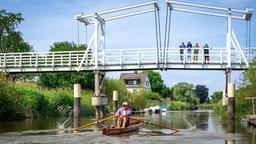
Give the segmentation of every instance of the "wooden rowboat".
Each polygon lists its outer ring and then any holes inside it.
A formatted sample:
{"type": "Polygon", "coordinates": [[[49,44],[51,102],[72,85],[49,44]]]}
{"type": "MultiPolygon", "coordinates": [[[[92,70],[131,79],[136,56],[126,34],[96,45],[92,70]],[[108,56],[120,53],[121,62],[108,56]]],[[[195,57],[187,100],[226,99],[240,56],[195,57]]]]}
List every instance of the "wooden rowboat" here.
{"type": "Polygon", "coordinates": [[[130,123],[128,127],[123,128],[111,127],[103,128],[102,130],[102,134],[105,135],[116,135],[130,132],[135,131],[137,131],[140,127],[141,122],[137,121],[138,122],[134,122],[130,123]]]}

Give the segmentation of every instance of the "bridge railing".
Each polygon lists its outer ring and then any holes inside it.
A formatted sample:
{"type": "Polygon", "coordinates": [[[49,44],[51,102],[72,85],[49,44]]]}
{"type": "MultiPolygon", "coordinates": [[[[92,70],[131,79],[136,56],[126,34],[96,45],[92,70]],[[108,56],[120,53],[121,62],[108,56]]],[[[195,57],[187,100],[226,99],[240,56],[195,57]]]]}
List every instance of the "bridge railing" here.
{"type": "MultiPolygon", "coordinates": [[[[183,54],[180,53],[180,48],[168,48],[165,53],[166,54],[162,54],[160,50],[158,54],[157,53],[156,48],[140,48],[136,49],[119,49],[105,50],[100,52],[99,57],[99,64],[104,65],[117,65],[136,64],[140,65],[141,64],[151,64],[166,63],[166,64],[170,63],[178,64],[176,63],[191,64],[206,64],[204,63],[211,64],[227,64],[227,60],[228,54],[225,48],[191,48],[191,53],[189,53],[187,48],[183,49],[183,54]],[[208,50],[210,54],[205,54],[203,50],[208,50]],[[198,53],[195,53],[195,50],[198,50],[198,53]]],[[[242,53],[241,52],[234,49],[232,49],[231,54],[231,60],[232,64],[239,64],[241,65],[246,63],[242,57],[242,53]]],[[[248,50],[249,49],[243,49],[243,52],[246,54],[248,50]]]]}
{"type": "MultiPolygon", "coordinates": [[[[138,66],[143,65],[149,65],[157,67],[157,64],[208,64],[223,65],[223,66],[227,64],[227,53],[225,48],[209,48],[209,54],[205,54],[203,49],[201,48],[198,49],[198,54],[194,52],[195,48],[192,48],[190,54],[185,48],[183,54],[180,53],[180,48],[168,48],[163,55],[163,51],[159,51],[155,48],[138,48],[136,49],[110,49],[100,50],[98,53],[98,60],[99,66],[111,66],[134,65],[138,66]],[[207,62],[207,56],[210,59],[207,62]]],[[[61,51],[57,52],[38,52],[16,53],[0,53],[0,70],[6,69],[19,68],[21,69],[26,68],[50,68],[59,67],[72,68],[72,70],[78,69],[82,62],[82,67],[86,69],[88,66],[92,70],[94,66],[94,54],[89,51],[61,51]],[[85,53],[86,55],[85,59],[84,59],[85,53]]],[[[245,61],[242,57],[242,53],[232,48],[232,65],[245,65],[245,61]]],[[[252,57],[256,56],[255,49],[243,49],[243,53],[248,57],[248,55],[252,57]]]]}
{"type": "Polygon", "coordinates": [[[139,48],[137,49],[119,49],[105,50],[99,53],[100,64],[104,66],[105,65],[121,65],[132,64],[136,65],[145,64],[158,64],[160,59],[159,53],[157,56],[158,50],[157,52],[156,48],[139,48]]]}
{"type": "MultiPolygon", "coordinates": [[[[17,53],[0,53],[0,68],[17,68],[36,67],[65,67],[78,66],[84,55],[85,51],[60,51],[58,52],[37,52],[17,53]]],[[[85,63],[92,57],[92,54],[88,54],[88,57],[85,63]]]]}
{"type": "MultiPolygon", "coordinates": [[[[227,63],[227,56],[228,54],[225,48],[191,48],[191,52],[188,51],[188,48],[184,48],[182,53],[180,48],[168,48],[166,51],[166,56],[164,60],[164,63],[195,63],[202,64],[206,63],[213,64],[223,64],[227,63]],[[204,52],[205,50],[209,52],[209,54],[208,54],[204,52]],[[199,52],[195,52],[196,49],[199,52]]],[[[232,49],[231,54],[231,62],[234,64],[242,64],[245,62],[242,57],[242,53],[241,52],[234,49],[232,49]]],[[[245,53],[244,51],[247,51],[247,49],[243,49],[243,52],[245,53]]]]}

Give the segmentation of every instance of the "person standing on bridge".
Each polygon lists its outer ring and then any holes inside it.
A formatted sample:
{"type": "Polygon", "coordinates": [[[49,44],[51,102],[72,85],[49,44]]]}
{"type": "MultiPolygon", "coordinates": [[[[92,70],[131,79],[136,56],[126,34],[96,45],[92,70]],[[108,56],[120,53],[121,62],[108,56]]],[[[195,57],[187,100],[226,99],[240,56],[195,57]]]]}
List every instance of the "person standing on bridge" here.
{"type": "Polygon", "coordinates": [[[117,127],[127,127],[129,124],[129,117],[130,117],[132,112],[130,108],[129,107],[128,103],[127,102],[123,102],[122,105],[122,107],[118,109],[115,115],[116,116],[118,117],[117,123],[117,127]]]}
{"type": "Polygon", "coordinates": [[[181,61],[183,61],[184,55],[184,50],[186,47],[183,41],[179,47],[180,49],[180,57],[181,61]]]}
{"type": "Polygon", "coordinates": [[[194,62],[197,62],[198,60],[199,49],[200,47],[198,43],[196,43],[193,47],[194,51],[194,55],[193,58],[194,62]]]}
{"type": "Polygon", "coordinates": [[[209,48],[208,44],[205,44],[203,48],[204,56],[204,62],[209,64],[210,59],[209,58],[209,48]]]}
{"type": "Polygon", "coordinates": [[[187,56],[188,62],[191,62],[192,50],[192,48],[191,50],[192,46],[191,42],[188,42],[187,47],[187,56]]]}

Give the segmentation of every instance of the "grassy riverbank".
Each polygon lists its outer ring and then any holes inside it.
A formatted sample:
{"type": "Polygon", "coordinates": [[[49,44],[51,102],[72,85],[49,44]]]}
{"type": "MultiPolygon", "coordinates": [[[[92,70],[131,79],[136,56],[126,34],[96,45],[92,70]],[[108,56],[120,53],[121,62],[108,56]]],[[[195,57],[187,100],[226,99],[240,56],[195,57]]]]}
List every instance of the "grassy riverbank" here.
{"type": "MultiPolygon", "coordinates": [[[[0,112],[0,119],[19,119],[26,118],[49,117],[55,117],[69,115],[69,113],[72,109],[73,101],[73,90],[67,88],[47,89],[40,86],[35,83],[12,83],[5,81],[2,84],[2,90],[1,98],[2,104],[0,112]]],[[[81,115],[93,115],[95,109],[90,105],[92,95],[93,95],[92,91],[88,90],[82,90],[81,99],[81,115]]]]}

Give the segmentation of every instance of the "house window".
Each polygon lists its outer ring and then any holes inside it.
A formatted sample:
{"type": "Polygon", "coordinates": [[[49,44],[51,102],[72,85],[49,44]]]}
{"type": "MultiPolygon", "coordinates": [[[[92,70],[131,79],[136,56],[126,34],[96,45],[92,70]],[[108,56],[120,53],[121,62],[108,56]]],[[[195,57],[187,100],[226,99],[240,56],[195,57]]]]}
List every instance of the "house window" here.
{"type": "Polygon", "coordinates": [[[138,79],[135,79],[131,80],[124,80],[125,84],[128,85],[136,85],[140,84],[140,80],[138,79]]]}
{"type": "Polygon", "coordinates": [[[150,83],[149,85],[149,81],[146,81],[146,86],[149,87],[150,83]]]}

